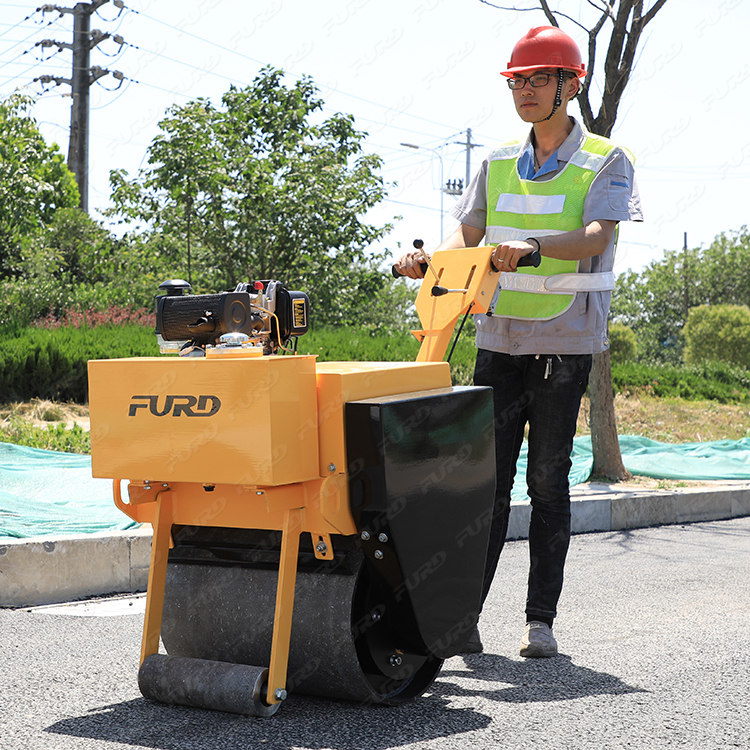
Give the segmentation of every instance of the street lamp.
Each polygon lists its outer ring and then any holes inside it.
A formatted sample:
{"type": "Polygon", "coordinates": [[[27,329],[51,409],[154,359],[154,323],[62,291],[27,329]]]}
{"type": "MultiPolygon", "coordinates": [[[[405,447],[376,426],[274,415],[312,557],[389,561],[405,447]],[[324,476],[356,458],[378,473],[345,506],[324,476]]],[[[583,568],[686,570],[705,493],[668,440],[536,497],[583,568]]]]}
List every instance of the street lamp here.
{"type": "Polygon", "coordinates": [[[440,241],[442,244],[443,238],[443,219],[444,209],[443,205],[444,201],[444,191],[443,187],[444,173],[442,153],[437,149],[429,147],[416,145],[411,143],[402,142],[400,145],[411,149],[420,150],[428,150],[436,154],[440,161],[440,241]]]}

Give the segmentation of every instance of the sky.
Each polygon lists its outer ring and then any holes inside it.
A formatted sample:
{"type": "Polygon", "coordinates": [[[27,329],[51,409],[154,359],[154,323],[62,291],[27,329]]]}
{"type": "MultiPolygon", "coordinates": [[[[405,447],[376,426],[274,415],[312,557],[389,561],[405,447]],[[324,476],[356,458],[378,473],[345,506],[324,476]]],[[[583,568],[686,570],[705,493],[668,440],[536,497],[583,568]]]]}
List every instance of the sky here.
{"type": "MultiPolygon", "coordinates": [[[[486,153],[504,141],[525,135],[527,127],[517,117],[502,72],[514,44],[530,27],[547,24],[540,10],[502,10],[477,0],[317,0],[127,0],[121,10],[110,0],[92,15],[91,28],[122,37],[124,45],[107,38],[91,52],[91,64],[125,74],[121,85],[109,74],[91,86],[89,204],[93,217],[109,205],[109,171],[124,168],[132,177],[147,164],[147,151],[168,108],[203,96],[218,106],[229,85],[248,86],[265,65],[284,69],[290,83],[306,74],[318,85],[326,116],[338,112],[354,115],[356,128],[368,133],[364,149],[383,158],[382,177],[391,185],[387,199],[367,215],[372,224],[396,224],[380,248],[398,256],[418,236],[430,250],[457,225],[448,213],[458,199],[439,190],[442,183],[465,178],[467,166],[466,131],[471,128],[470,168],[473,173],[486,153]]],[[[750,192],[750,64],[745,53],[750,16],[749,0],[668,0],[643,34],[635,70],[621,103],[612,139],[633,151],[646,221],[621,225],[615,272],[636,271],[683,246],[685,233],[689,247],[708,246],[718,234],[740,229],[748,220],[747,197],[750,192]]],[[[38,3],[0,3],[0,98],[19,88],[39,97],[32,111],[47,141],[55,141],[67,155],[70,109],[69,86],[33,82],[42,74],[70,78],[72,52],[39,45],[43,39],[72,43],[73,15],[41,11],[38,3]]],[[[590,27],[598,15],[587,0],[553,0],[550,5],[590,27]]],[[[562,17],[559,23],[586,51],[588,40],[581,28],[562,17]]],[[[597,112],[602,77],[598,74],[592,88],[592,105],[597,112]]],[[[535,0],[516,0],[515,8],[536,8],[535,0]]],[[[577,104],[571,103],[569,114],[579,117],[577,104]]],[[[601,41],[599,59],[606,48],[607,33],[601,41]]]]}

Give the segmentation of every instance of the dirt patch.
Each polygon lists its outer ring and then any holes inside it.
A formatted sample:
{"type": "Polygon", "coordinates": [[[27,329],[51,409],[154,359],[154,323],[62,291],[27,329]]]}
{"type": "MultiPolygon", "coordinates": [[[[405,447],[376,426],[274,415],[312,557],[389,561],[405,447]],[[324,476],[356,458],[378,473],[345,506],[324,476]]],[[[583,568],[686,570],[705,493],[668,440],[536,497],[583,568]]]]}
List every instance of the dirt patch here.
{"type": "Polygon", "coordinates": [[[13,419],[19,418],[37,427],[55,426],[62,423],[69,429],[77,425],[85,431],[90,431],[89,406],[70,403],[58,403],[48,400],[36,399],[30,402],[14,403],[0,406],[0,426],[8,425],[13,419]]]}

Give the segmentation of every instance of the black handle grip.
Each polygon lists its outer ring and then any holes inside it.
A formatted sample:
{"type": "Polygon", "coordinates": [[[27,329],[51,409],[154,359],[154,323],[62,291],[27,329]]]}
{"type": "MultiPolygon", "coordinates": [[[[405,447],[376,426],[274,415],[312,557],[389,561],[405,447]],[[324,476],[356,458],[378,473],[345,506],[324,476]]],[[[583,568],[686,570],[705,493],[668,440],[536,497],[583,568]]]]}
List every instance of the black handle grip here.
{"type": "MultiPolygon", "coordinates": [[[[398,278],[406,275],[401,273],[397,270],[395,263],[392,267],[392,274],[394,278],[398,278]]],[[[423,274],[427,274],[428,267],[427,263],[423,262],[423,263],[419,264],[423,274]]]]}
{"type": "MultiPolygon", "coordinates": [[[[538,267],[541,263],[542,257],[538,249],[529,254],[520,258],[517,264],[517,267],[528,266],[538,267]]],[[[491,258],[491,266],[494,271],[498,273],[499,269],[495,265],[493,260],[491,258]]]]}
{"type": "MultiPolygon", "coordinates": [[[[422,249],[424,244],[422,239],[414,239],[413,242],[413,247],[416,249],[422,249]]],[[[398,278],[406,275],[401,273],[396,269],[395,263],[392,267],[392,274],[394,278],[398,278]]],[[[423,274],[426,274],[429,266],[426,262],[419,264],[423,274]]]]}

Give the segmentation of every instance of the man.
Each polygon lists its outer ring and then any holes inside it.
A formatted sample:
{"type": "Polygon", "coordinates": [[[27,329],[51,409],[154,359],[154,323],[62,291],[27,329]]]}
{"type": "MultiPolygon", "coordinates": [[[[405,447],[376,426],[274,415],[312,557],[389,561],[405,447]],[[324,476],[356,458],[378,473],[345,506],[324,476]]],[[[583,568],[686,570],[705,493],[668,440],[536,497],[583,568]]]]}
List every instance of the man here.
{"type": "MultiPolygon", "coordinates": [[[[487,597],[507,532],[512,484],[526,424],[528,428],[528,490],[531,501],[530,558],[525,628],[520,651],[522,657],[552,657],[559,650],[552,629],[563,582],[563,571],[570,538],[570,502],[568,473],[580,402],[587,385],[593,354],[608,349],[607,320],[614,277],[612,273],[617,223],[624,220],[643,221],[631,156],[607,139],[589,134],[566,110],[578,90],[585,70],[578,47],[568,35],[554,27],[532,28],[515,46],[505,72],[518,115],[533,126],[525,142],[510,142],[489,155],[452,213],[461,225],[438,249],[477,247],[482,241],[497,246],[491,257],[502,275],[493,314],[476,316],[478,352],[473,382],[494,387],[497,482],[496,498],[484,578],[483,601],[487,597]],[[519,260],[539,249],[543,260],[538,269],[518,266],[519,260]]],[[[406,276],[421,279],[420,254],[411,252],[397,262],[406,276]]],[[[466,651],[482,652],[478,630],[466,651]]]]}

